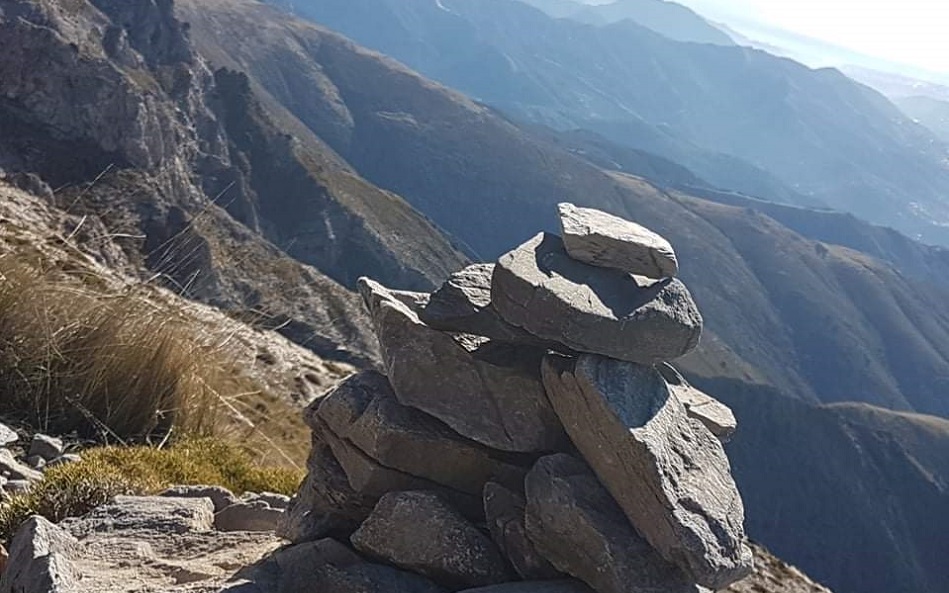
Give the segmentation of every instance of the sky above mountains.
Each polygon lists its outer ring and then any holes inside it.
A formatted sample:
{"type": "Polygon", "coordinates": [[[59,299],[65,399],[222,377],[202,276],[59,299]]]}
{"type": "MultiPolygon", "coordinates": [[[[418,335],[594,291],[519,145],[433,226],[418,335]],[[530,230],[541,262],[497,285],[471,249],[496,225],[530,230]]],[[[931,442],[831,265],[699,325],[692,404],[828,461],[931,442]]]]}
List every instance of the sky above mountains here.
{"type": "Polygon", "coordinates": [[[778,27],[851,49],[872,57],[905,64],[943,74],[949,74],[949,37],[946,33],[946,24],[949,20],[949,7],[946,3],[932,0],[797,0],[791,2],[784,0],[679,0],[712,20],[722,21],[741,30],[743,24],[755,24],[778,27]]]}

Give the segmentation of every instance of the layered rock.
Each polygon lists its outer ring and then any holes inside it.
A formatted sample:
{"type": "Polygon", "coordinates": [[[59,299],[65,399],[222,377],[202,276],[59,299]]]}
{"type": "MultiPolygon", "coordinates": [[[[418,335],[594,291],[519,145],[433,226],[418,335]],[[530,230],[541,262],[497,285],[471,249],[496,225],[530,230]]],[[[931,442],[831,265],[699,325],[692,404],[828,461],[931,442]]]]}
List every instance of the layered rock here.
{"type": "Polygon", "coordinates": [[[685,285],[677,279],[653,280],[619,271],[591,266],[570,258],[560,237],[542,233],[500,258],[495,268],[492,283],[492,304],[506,321],[540,338],[558,342],[573,350],[592,353],[644,364],[652,364],[675,359],[688,353],[698,345],[702,327],[702,318],[685,285]]]}
{"type": "Polygon", "coordinates": [[[731,409],[714,398],[691,385],[672,365],[665,363],[656,367],[666,381],[671,392],[685,407],[689,416],[699,421],[722,441],[727,441],[734,433],[737,428],[737,421],[731,409]]]}

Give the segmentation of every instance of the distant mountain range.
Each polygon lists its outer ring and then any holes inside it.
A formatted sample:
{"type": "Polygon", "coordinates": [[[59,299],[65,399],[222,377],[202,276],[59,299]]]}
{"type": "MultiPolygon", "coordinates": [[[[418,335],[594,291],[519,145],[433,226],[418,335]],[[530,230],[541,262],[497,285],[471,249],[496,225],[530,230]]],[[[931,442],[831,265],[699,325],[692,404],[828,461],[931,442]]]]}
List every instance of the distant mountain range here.
{"type": "Polygon", "coordinates": [[[514,0],[296,0],[295,10],[520,120],[547,124],[557,129],[587,128],[611,140],[676,161],[717,187],[783,202],[833,207],[896,228],[930,243],[949,243],[949,167],[946,163],[946,147],[929,131],[910,120],[882,96],[832,70],[811,70],[794,62],[751,49],[678,42],[627,20],[599,27],[552,16],[514,0]]]}

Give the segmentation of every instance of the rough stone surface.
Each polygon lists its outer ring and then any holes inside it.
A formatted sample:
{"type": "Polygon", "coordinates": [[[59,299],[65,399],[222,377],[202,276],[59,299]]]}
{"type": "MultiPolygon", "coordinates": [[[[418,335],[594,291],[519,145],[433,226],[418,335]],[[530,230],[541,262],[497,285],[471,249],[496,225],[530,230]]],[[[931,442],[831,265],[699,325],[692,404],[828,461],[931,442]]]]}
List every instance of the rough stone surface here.
{"type": "Polygon", "coordinates": [[[431,492],[394,492],[383,497],[364,524],[353,535],[351,540],[356,549],[370,556],[423,575],[453,590],[503,583],[512,578],[498,549],[488,536],[477,529],[441,498],[431,492]]]}
{"type": "Polygon", "coordinates": [[[255,499],[263,502],[272,508],[282,510],[286,510],[289,506],[290,500],[291,500],[289,496],[277,493],[269,492],[261,492],[256,495],[255,499]]]}
{"type": "Polygon", "coordinates": [[[324,539],[279,550],[260,566],[246,574],[255,588],[250,588],[250,583],[243,584],[244,589],[236,589],[233,593],[254,593],[258,591],[273,593],[445,593],[442,589],[426,578],[390,567],[366,562],[347,547],[332,539],[324,539]]]}
{"type": "Polygon", "coordinates": [[[296,543],[318,540],[330,536],[346,539],[371,512],[376,499],[357,493],[350,484],[345,472],[333,455],[329,445],[315,438],[308,462],[308,474],[298,493],[292,500],[277,530],[282,537],[296,543]]]}
{"type": "Polygon", "coordinates": [[[0,449],[0,474],[12,481],[18,480],[37,481],[42,478],[42,474],[38,471],[18,461],[14,456],[12,452],[7,449],[0,449]]]}
{"type": "Polygon", "coordinates": [[[653,368],[586,354],[576,360],[551,354],[544,361],[543,376],[551,401],[575,444],[640,534],[668,560],[677,564],[698,583],[718,590],[748,575],[752,568],[751,552],[743,543],[744,508],[721,443],[699,422],[688,418],[684,407],[673,397],[661,375],[653,368]]]}
{"type": "Polygon", "coordinates": [[[26,458],[25,461],[27,465],[34,469],[38,471],[42,471],[47,464],[47,460],[39,455],[34,455],[26,458]]]}
{"type": "Polygon", "coordinates": [[[17,441],[19,438],[16,432],[8,426],[0,422],[0,447],[4,447],[17,441]]]}
{"type": "Polygon", "coordinates": [[[644,364],[652,364],[675,359],[688,353],[698,345],[702,329],[702,318],[687,288],[677,279],[652,280],[578,262],[568,255],[561,239],[553,235],[541,233],[526,243],[502,256],[496,265],[492,281],[493,306],[506,321],[544,339],[558,341],[571,349],[644,364]]]}
{"type": "Polygon", "coordinates": [[[637,533],[589,467],[579,460],[564,454],[541,458],[529,474],[525,484],[527,497],[526,524],[528,533],[540,552],[559,569],[584,581],[600,593],[697,593],[701,590],[679,568],[665,560],[637,533]]]}
{"type": "Polygon", "coordinates": [[[359,287],[373,319],[388,377],[400,403],[419,409],[441,420],[461,435],[500,450],[526,452],[555,450],[563,442],[564,434],[547,400],[539,378],[540,350],[526,349],[478,340],[457,340],[450,335],[433,329],[421,322],[416,313],[394,298],[386,288],[371,280],[362,277],[359,287]]]}
{"type": "Polygon", "coordinates": [[[38,456],[43,458],[44,460],[49,461],[58,457],[64,453],[64,444],[62,440],[56,437],[42,434],[36,434],[32,438],[27,456],[38,456]]]}
{"type": "Polygon", "coordinates": [[[527,534],[525,523],[525,512],[526,502],[523,495],[494,482],[488,482],[484,488],[484,500],[486,521],[490,534],[505,558],[509,561],[521,578],[528,580],[537,580],[554,579],[564,576],[550,562],[539,553],[527,534]]]}
{"type": "Polygon", "coordinates": [[[7,562],[9,557],[9,555],[5,547],[0,543],[0,575],[1,577],[6,567],[7,562]]]}
{"type": "Polygon", "coordinates": [[[236,531],[276,531],[278,525],[283,518],[284,510],[271,508],[264,500],[258,500],[251,502],[238,502],[227,507],[214,516],[214,525],[217,530],[225,532],[236,531]]]}
{"type": "Polygon", "coordinates": [[[514,582],[466,590],[461,593],[594,593],[591,589],[581,581],[561,578],[553,580],[545,580],[514,582]]]}
{"type": "Polygon", "coordinates": [[[667,363],[656,366],[673,394],[685,407],[689,416],[699,421],[724,443],[731,439],[737,428],[737,421],[731,409],[716,399],[691,385],[672,365],[667,363]]]}
{"type": "Polygon", "coordinates": [[[321,401],[317,414],[337,436],[346,440],[384,466],[427,479],[452,489],[480,497],[485,482],[492,479],[506,483],[522,483],[526,468],[503,461],[500,453],[462,437],[438,420],[418,410],[400,404],[392,390],[386,377],[374,371],[365,371],[349,378],[321,401]]]}
{"type": "Polygon", "coordinates": [[[671,244],[658,234],[640,225],[598,210],[578,207],[569,203],[561,203],[558,207],[560,222],[564,244],[569,255],[578,261],[596,266],[616,269],[632,274],[653,278],[674,277],[678,272],[678,262],[671,244]]]}
{"type": "Polygon", "coordinates": [[[179,485],[167,489],[159,494],[159,496],[175,498],[205,498],[210,499],[213,505],[213,512],[217,513],[238,502],[238,498],[229,490],[220,486],[196,485],[179,485]]]}
{"type": "Polygon", "coordinates": [[[214,525],[213,505],[209,498],[176,498],[156,496],[150,497],[116,496],[113,502],[96,508],[80,520],[67,520],[64,524],[69,524],[71,532],[78,537],[83,534],[122,531],[131,532],[138,530],[180,534],[191,532],[210,531],[214,525]]]}
{"type": "Polygon", "coordinates": [[[12,541],[7,562],[7,568],[0,577],[0,593],[71,593],[79,591],[79,574],[76,566],[77,542],[70,534],[40,516],[34,516],[26,521],[18,530],[12,541]]]}
{"type": "Polygon", "coordinates": [[[498,341],[537,346],[546,348],[563,349],[563,346],[555,342],[542,340],[522,329],[505,322],[491,305],[491,280],[495,265],[488,263],[477,263],[469,266],[455,273],[437,290],[431,296],[428,303],[419,313],[420,319],[430,327],[443,331],[483,336],[498,341]]]}

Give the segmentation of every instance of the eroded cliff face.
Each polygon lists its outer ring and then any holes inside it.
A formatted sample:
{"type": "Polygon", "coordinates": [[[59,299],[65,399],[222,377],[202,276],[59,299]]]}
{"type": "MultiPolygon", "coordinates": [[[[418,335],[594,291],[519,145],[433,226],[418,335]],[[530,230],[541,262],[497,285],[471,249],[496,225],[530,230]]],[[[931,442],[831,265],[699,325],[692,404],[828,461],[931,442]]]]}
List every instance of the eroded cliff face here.
{"type": "Polygon", "coordinates": [[[4,0],[0,5],[0,36],[5,40],[0,65],[0,168],[8,174],[33,173],[56,191],[47,191],[50,202],[73,213],[97,217],[113,232],[143,275],[157,275],[182,293],[273,325],[320,353],[363,363],[375,359],[375,343],[367,337],[365,317],[348,290],[360,274],[374,272],[405,288],[425,288],[464,259],[438,231],[399,198],[365,183],[340,159],[313,138],[295,139],[291,118],[279,122],[262,109],[245,76],[213,68],[193,49],[188,25],[177,18],[171,0],[123,1],[4,0]],[[363,212],[378,207],[398,212],[396,220],[369,219],[363,212]]]}

